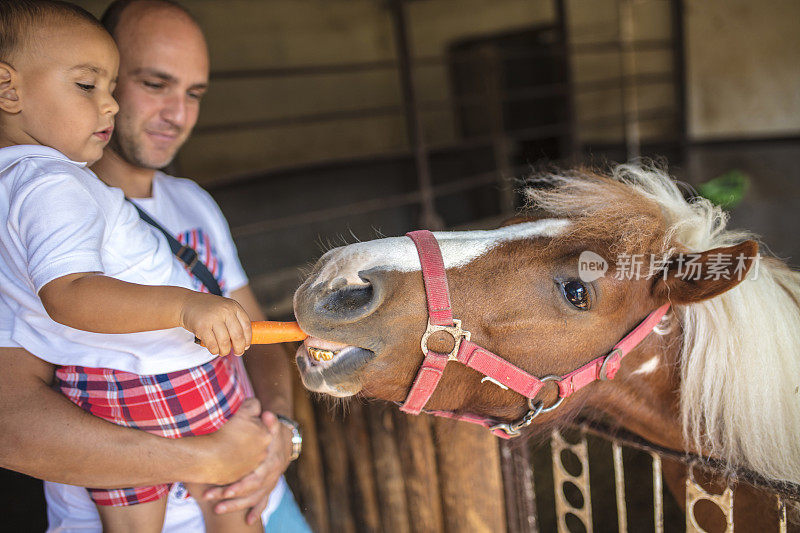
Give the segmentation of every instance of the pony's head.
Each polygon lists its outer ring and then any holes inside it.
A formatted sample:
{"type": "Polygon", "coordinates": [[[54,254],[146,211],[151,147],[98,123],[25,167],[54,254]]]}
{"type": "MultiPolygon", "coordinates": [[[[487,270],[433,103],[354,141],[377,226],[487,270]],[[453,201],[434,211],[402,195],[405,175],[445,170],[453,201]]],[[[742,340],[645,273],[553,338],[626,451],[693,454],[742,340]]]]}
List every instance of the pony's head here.
{"type": "MultiPolygon", "coordinates": [[[[614,387],[636,375],[676,363],[678,353],[683,339],[682,386],[693,390],[683,392],[695,402],[698,391],[718,370],[707,367],[696,370],[705,377],[686,376],[701,357],[695,353],[698,331],[709,334],[707,320],[698,320],[689,310],[739,290],[756,261],[757,245],[744,234],[724,232],[725,214],[704,200],[688,203],[673,181],[660,171],[622,165],[610,177],[583,171],[545,177],[527,189],[531,210],[496,230],[436,233],[447,273],[454,316],[471,332],[473,341],[535,376],[562,375],[606,353],[652,310],[670,301],[682,322],[689,322],[688,334],[676,328],[673,337],[652,335],[626,359],[615,381],[594,384],[569,397],[562,408],[542,416],[543,421],[559,421],[600,392],[613,395],[614,387]],[[676,354],[673,362],[663,358],[671,349],[676,354]]],[[[300,325],[311,336],[298,352],[297,361],[304,383],[309,389],[337,396],[363,395],[401,403],[406,397],[423,358],[419,340],[426,329],[428,311],[418,255],[410,238],[396,237],[350,245],[327,252],[295,295],[295,312],[300,325]]],[[[475,371],[451,362],[425,408],[469,413],[512,421],[527,411],[527,401],[516,392],[504,390],[475,371]]],[[[696,436],[707,448],[721,449],[707,434],[715,429],[712,417],[721,417],[722,401],[701,399],[699,406],[683,406],[688,437],[696,436]]],[[[443,337],[428,341],[433,351],[449,352],[453,338],[443,337]]],[[[542,403],[551,404],[557,388],[548,385],[540,393],[542,403]]],[[[667,370],[663,373],[676,389],[679,372],[667,370]]],[[[722,355],[714,355],[706,365],[717,364],[722,355]]]]}

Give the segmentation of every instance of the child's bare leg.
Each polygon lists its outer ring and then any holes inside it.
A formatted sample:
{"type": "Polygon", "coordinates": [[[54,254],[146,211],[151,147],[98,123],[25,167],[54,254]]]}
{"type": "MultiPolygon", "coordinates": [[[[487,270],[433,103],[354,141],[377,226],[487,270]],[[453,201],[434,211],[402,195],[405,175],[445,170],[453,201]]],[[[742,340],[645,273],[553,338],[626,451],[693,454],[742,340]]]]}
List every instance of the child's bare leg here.
{"type": "Polygon", "coordinates": [[[158,533],[162,531],[167,502],[168,498],[164,497],[154,501],[125,506],[111,506],[97,505],[104,533],[158,533]]]}
{"type": "Polygon", "coordinates": [[[247,509],[223,514],[216,514],[213,509],[217,501],[208,501],[201,499],[204,492],[212,486],[207,484],[185,483],[186,487],[201,509],[206,527],[206,533],[263,533],[264,530],[260,520],[256,520],[255,524],[249,525],[246,522],[247,509]]]}

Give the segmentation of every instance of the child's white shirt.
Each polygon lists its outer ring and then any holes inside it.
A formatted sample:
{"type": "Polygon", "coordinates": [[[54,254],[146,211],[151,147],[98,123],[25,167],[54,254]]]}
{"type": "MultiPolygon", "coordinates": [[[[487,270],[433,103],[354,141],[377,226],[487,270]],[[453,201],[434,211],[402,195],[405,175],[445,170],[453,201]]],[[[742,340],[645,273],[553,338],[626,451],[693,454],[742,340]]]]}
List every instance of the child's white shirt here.
{"type": "Polygon", "coordinates": [[[49,318],[37,295],[42,286],[57,278],[77,272],[96,272],[128,282],[150,285],[168,285],[193,288],[193,282],[183,266],[173,255],[164,237],[140,219],[132,205],[125,200],[121,190],[108,187],[81,163],[72,161],[53,148],[26,145],[0,148],[0,219],[7,222],[0,225],[0,296],[13,313],[11,340],[42,359],[54,364],[110,368],[143,375],[165,373],[198,366],[215,358],[207,350],[194,344],[192,334],[181,328],[118,335],[85,332],[62,325],[49,318]]]}

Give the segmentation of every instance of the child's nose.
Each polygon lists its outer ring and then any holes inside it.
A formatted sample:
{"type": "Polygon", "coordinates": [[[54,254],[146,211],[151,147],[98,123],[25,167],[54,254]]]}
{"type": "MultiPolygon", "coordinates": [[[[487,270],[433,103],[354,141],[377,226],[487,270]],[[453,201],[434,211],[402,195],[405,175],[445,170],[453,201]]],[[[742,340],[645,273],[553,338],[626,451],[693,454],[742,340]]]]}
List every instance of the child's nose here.
{"type": "Polygon", "coordinates": [[[110,114],[115,115],[119,110],[119,105],[113,97],[110,96],[103,102],[102,109],[103,114],[110,114]]]}

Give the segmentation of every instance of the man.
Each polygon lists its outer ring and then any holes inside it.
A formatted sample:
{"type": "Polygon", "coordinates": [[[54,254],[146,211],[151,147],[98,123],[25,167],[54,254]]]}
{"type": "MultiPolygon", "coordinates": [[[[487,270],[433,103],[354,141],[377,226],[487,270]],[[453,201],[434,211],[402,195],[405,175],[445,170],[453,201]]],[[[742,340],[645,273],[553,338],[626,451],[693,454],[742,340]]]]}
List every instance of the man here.
{"type": "MultiPolygon", "coordinates": [[[[249,508],[248,521],[255,521],[266,507],[265,517],[279,509],[267,523],[268,531],[279,521],[296,531],[308,530],[281,477],[292,453],[290,428],[276,421],[275,414],[291,417],[291,397],[288,359],[279,346],[252,347],[245,359],[257,397],[268,411],[261,416],[269,431],[266,440],[246,410],[205,443],[188,438],[171,441],[111,425],[83,413],[63,399],[43,392],[52,379],[53,367],[20,350],[0,349],[0,360],[9,361],[12,371],[0,377],[0,432],[9,442],[0,441],[1,450],[17,449],[27,441],[54,454],[30,458],[0,455],[1,465],[47,479],[97,487],[128,486],[181,479],[218,483],[230,482],[231,476],[212,459],[209,472],[193,470],[187,462],[242,443],[242,436],[268,441],[266,458],[250,473],[236,483],[208,491],[208,499],[222,499],[215,507],[217,513],[249,508]],[[14,408],[27,401],[22,411],[35,420],[34,427],[48,432],[34,440],[24,434],[25,420],[14,408]],[[66,450],[99,450],[103,455],[90,454],[78,462],[66,450]],[[116,467],[98,470],[94,461],[116,467]],[[19,390],[22,383],[32,387],[30,391],[19,390]],[[134,470],[140,459],[142,473],[134,470]]],[[[120,104],[113,140],[93,170],[109,185],[118,187],[184,243],[197,248],[201,260],[208,265],[227,295],[239,301],[254,321],[264,317],[241,269],[225,220],[210,197],[189,180],[177,180],[155,170],[168,164],[189,135],[198,117],[199,104],[208,82],[208,54],[201,30],[185,9],[164,0],[125,0],[112,3],[102,20],[118,44],[121,56],[119,78],[115,96],[120,104]]],[[[47,482],[48,516],[52,530],[66,531],[79,528],[100,528],[92,505],[81,488],[47,482]]],[[[177,531],[202,530],[202,519],[195,504],[177,484],[171,493],[164,530],[177,531]]],[[[234,451],[229,457],[238,476],[241,467],[234,451]]]]}

